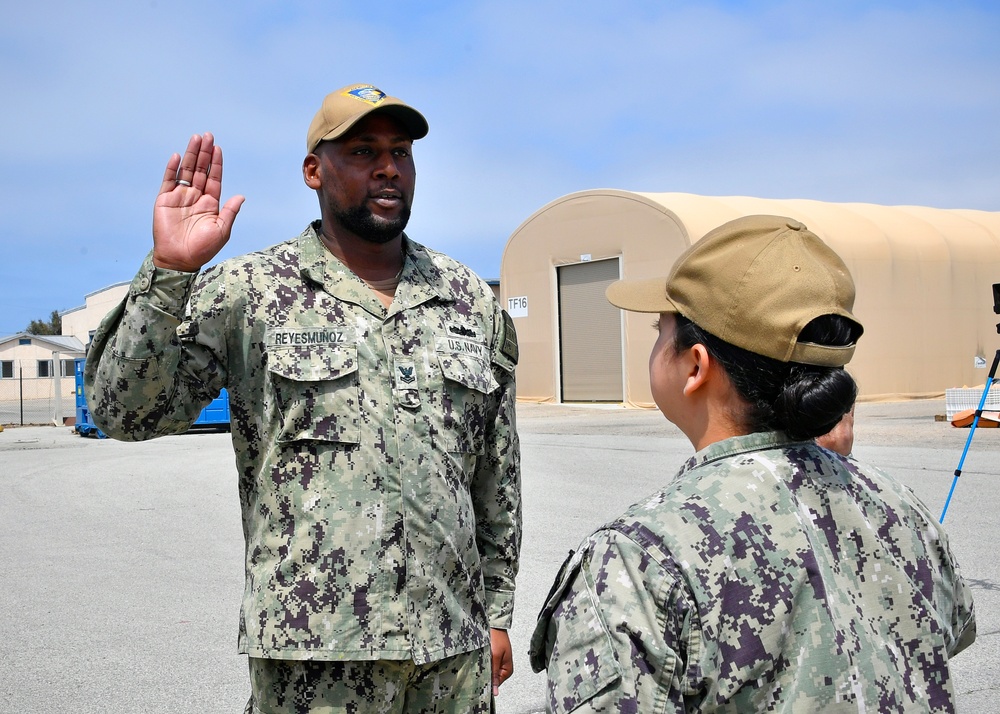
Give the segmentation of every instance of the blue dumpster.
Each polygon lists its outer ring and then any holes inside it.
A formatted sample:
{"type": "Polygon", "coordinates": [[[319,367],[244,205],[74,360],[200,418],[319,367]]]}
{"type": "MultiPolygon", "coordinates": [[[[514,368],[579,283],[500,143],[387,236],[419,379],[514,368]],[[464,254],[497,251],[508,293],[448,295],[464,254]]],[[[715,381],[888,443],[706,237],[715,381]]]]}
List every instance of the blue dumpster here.
{"type": "Polygon", "coordinates": [[[78,358],[74,360],[75,366],[75,398],[76,412],[75,429],[81,436],[95,436],[102,439],[107,437],[94,423],[87,405],[83,385],[83,377],[85,362],[85,358],[78,358]]]}
{"type": "Polygon", "coordinates": [[[193,427],[215,427],[224,429],[228,429],[230,425],[230,413],[228,393],[225,389],[222,389],[218,397],[208,404],[202,411],[198,419],[194,422],[193,427]]]}
{"type": "MultiPolygon", "coordinates": [[[[83,376],[85,359],[79,358],[75,360],[75,381],[76,417],[75,430],[82,436],[95,436],[102,439],[107,437],[94,423],[87,405],[83,387],[83,376]]],[[[197,427],[229,429],[230,421],[229,399],[227,391],[223,389],[218,397],[205,407],[192,426],[197,427]]]]}

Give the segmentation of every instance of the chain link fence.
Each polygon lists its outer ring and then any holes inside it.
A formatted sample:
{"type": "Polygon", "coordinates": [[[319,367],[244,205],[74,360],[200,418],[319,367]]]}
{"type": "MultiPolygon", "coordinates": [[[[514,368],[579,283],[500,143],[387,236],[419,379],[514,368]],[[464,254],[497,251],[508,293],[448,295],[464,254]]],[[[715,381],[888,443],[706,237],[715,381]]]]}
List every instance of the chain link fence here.
{"type": "Polygon", "coordinates": [[[34,369],[25,369],[20,360],[5,363],[3,372],[0,376],[0,425],[38,425],[49,424],[60,425],[66,423],[66,418],[75,416],[75,375],[37,378],[34,369]]]}

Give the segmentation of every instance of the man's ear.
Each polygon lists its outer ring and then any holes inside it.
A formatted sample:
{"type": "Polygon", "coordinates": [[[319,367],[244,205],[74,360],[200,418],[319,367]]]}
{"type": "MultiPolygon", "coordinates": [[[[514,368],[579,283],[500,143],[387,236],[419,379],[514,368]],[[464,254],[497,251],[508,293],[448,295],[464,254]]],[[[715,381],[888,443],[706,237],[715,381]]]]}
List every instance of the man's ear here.
{"type": "Polygon", "coordinates": [[[312,189],[317,190],[321,187],[321,170],[319,157],[314,153],[310,153],[304,158],[302,171],[305,184],[312,189]]]}
{"type": "Polygon", "coordinates": [[[689,397],[707,384],[713,371],[713,366],[707,349],[702,343],[697,343],[687,350],[686,356],[688,373],[683,389],[684,395],[689,397]]]}

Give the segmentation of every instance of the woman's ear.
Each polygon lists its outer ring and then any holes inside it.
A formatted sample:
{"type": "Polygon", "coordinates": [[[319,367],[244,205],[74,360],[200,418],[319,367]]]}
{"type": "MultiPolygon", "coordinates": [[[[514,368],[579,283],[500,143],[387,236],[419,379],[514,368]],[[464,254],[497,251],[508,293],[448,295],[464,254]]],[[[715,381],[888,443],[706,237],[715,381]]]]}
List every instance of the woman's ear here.
{"type": "Polygon", "coordinates": [[[696,343],[687,352],[686,356],[688,372],[683,389],[684,396],[690,397],[707,383],[711,376],[712,370],[711,359],[707,349],[702,343],[696,343]]]}
{"type": "Polygon", "coordinates": [[[321,173],[319,157],[314,153],[310,153],[305,158],[303,162],[302,172],[304,181],[309,188],[316,190],[320,188],[322,184],[320,175],[321,173]]]}

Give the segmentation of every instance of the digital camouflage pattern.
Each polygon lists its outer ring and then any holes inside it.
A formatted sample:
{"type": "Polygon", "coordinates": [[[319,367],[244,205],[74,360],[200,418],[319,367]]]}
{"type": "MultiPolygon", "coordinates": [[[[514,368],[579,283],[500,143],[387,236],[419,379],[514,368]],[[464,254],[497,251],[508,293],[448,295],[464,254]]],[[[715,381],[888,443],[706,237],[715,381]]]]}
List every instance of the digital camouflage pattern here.
{"type": "Polygon", "coordinates": [[[94,339],[85,369],[86,397],[96,424],[114,439],[139,440],[185,431],[223,387],[228,389],[246,548],[246,581],[240,622],[239,651],[261,658],[338,660],[413,659],[418,665],[489,645],[489,627],[510,627],[521,530],[519,447],[514,421],[516,341],[490,288],[463,265],[406,239],[404,267],[391,309],[320,243],[317,221],[297,238],[260,252],[225,261],[196,277],[154,267],[148,256],[123,303],[105,318],[94,339]]]}
{"type": "Polygon", "coordinates": [[[548,669],[548,711],[629,714],[669,712],[943,712],[955,710],[948,658],[975,641],[973,602],[940,526],[910,490],[879,471],[806,442],[790,442],[778,433],[760,433],[716,442],[689,459],[669,487],[630,508],[623,516],[598,530],[567,560],[539,617],[530,649],[534,670],[548,669]]]}
{"type": "Polygon", "coordinates": [[[249,658],[250,677],[253,694],[243,714],[346,712],[361,714],[490,714],[492,699],[491,672],[491,653],[488,647],[419,666],[410,660],[354,661],[344,662],[278,660],[249,658]],[[399,696],[401,687],[405,687],[405,696],[399,696]]]}

